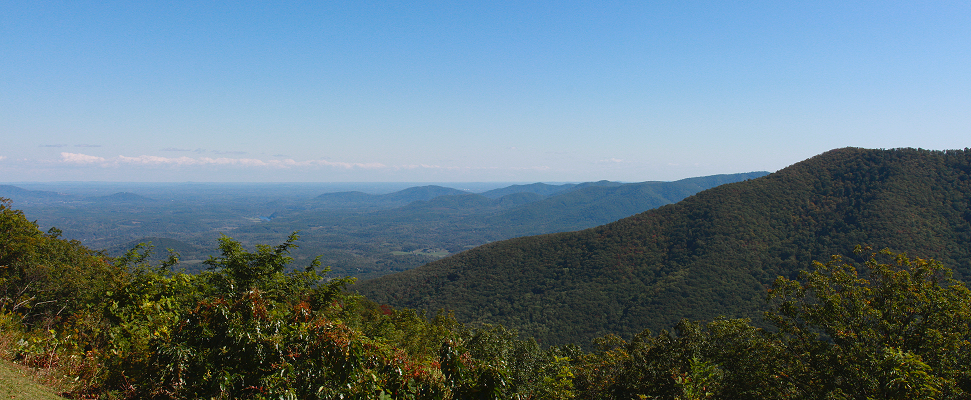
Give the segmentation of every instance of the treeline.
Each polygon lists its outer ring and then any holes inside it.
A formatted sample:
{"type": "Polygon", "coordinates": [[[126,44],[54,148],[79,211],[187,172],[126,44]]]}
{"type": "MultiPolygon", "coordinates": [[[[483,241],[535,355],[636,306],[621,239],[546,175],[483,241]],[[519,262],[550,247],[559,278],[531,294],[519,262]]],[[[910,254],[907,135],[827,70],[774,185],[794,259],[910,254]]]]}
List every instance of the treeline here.
{"type": "Polygon", "coordinates": [[[72,385],[64,395],[75,398],[187,399],[206,398],[297,399],[663,399],[967,398],[971,388],[971,292],[938,263],[887,252],[874,253],[859,271],[837,257],[794,280],[779,278],[768,296],[770,306],[766,314],[775,330],[754,328],[747,319],[717,319],[706,323],[683,320],[671,331],[644,331],[628,340],[610,334],[596,339],[591,352],[574,345],[544,347],[501,326],[463,324],[446,312],[429,315],[379,304],[344,290],[347,278],[326,279],[317,273],[319,265],[311,262],[299,271],[288,267],[297,235],[276,246],[261,245],[250,251],[229,237],[220,239],[219,256],[207,259],[208,272],[192,275],[174,271],[176,255],[159,264],[147,264],[148,249],[141,246],[116,259],[59,238],[56,229],[44,234],[21,213],[0,202],[0,349],[10,358],[28,366],[52,370],[72,385]]]}

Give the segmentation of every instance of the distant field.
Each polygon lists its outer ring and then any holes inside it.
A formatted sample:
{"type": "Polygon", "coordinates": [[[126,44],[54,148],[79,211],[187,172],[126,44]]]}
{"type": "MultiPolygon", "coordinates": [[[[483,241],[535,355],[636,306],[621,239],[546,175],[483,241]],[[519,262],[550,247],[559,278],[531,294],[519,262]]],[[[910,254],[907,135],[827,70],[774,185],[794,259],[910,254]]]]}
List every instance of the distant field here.
{"type": "Polygon", "coordinates": [[[436,257],[440,258],[448,256],[450,252],[444,249],[417,249],[419,250],[407,251],[409,252],[401,251],[392,251],[391,254],[396,256],[409,255],[419,255],[436,257]]]}

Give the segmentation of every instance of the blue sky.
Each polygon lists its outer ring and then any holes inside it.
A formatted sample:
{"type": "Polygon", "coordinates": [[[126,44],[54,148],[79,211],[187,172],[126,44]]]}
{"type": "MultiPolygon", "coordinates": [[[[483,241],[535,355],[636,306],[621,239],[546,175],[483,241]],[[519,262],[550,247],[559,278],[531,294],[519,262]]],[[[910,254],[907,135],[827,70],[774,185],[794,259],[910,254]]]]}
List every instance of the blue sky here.
{"type": "Polygon", "coordinates": [[[648,181],[760,170],[774,171],[830,149],[842,147],[949,149],[971,147],[971,2],[744,2],[637,1],[477,2],[384,1],[242,2],[0,1],[0,181],[423,182],[648,181]]]}

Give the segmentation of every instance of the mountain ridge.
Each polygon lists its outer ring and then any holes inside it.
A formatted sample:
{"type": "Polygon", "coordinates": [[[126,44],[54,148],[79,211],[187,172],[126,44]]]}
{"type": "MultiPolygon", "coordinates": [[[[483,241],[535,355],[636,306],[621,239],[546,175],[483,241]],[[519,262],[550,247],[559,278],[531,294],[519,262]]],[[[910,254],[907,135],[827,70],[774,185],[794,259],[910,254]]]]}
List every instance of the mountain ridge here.
{"type": "Polygon", "coordinates": [[[874,150],[846,148],[829,151],[764,177],[718,186],[675,203],[583,231],[518,238],[489,244],[407,271],[360,283],[356,290],[379,302],[434,311],[441,308],[454,310],[459,320],[507,325],[548,344],[562,344],[612,333],[631,336],[646,326],[654,330],[672,327],[680,318],[711,319],[720,315],[731,317],[757,317],[767,288],[777,276],[794,277],[797,271],[811,268],[812,260],[827,260],[832,254],[850,254],[855,245],[864,244],[936,258],[965,277],[971,269],[971,150],[936,152],[917,149],[874,150]]]}

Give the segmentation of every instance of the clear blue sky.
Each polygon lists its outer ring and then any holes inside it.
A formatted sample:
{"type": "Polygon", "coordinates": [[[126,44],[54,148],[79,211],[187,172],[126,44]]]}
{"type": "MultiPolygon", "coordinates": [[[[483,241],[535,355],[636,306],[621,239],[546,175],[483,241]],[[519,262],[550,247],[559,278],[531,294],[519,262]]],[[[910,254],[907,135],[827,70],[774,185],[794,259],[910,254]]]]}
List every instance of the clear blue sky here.
{"type": "Polygon", "coordinates": [[[668,180],[704,175],[778,169],[837,147],[953,149],[971,147],[971,1],[790,2],[770,1],[554,1],[546,2],[306,1],[271,2],[23,1],[0,0],[0,181],[382,181],[386,182],[668,180]]]}

